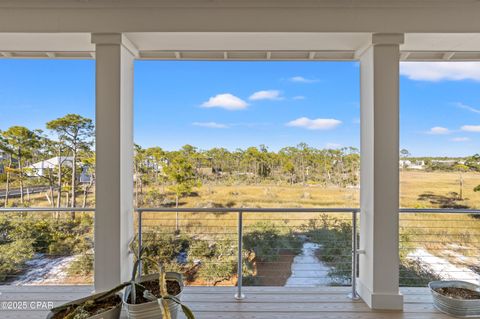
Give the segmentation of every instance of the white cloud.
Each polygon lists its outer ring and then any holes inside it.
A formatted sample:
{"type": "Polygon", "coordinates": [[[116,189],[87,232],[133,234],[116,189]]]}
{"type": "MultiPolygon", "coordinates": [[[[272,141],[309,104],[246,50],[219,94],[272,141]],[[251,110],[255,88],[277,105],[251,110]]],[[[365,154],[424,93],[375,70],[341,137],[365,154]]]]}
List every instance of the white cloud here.
{"type": "Polygon", "coordinates": [[[480,114],[480,109],[475,108],[471,106],[464,104],[460,102],[458,102],[454,104],[456,105],[456,106],[460,108],[465,109],[471,112],[475,113],[480,114]]]}
{"type": "Polygon", "coordinates": [[[343,147],[341,144],[335,143],[327,143],[325,147],[327,148],[325,149],[339,149],[343,147]]]}
{"type": "Polygon", "coordinates": [[[456,142],[465,142],[470,141],[470,138],[466,137],[458,137],[450,139],[451,141],[456,142]]]}
{"type": "Polygon", "coordinates": [[[302,76],[295,76],[288,79],[292,82],[301,83],[311,83],[318,82],[318,80],[316,79],[309,79],[302,76]]]}
{"type": "Polygon", "coordinates": [[[463,131],[468,132],[480,133],[480,125],[465,125],[461,127],[462,132],[463,131]]]}
{"type": "Polygon", "coordinates": [[[281,96],[281,92],[277,90],[265,90],[261,91],[258,91],[252,94],[249,98],[249,99],[254,101],[259,100],[281,100],[285,99],[281,96]]]}
{"type": "Polygon", "coordinates": [[[302,117],[295,120],[289,122],[285,125],[292,127],[302,127],[311,130],[328,130],[333,129],[340,125],[342,122],[338,120],[334,119],[324,119],[320,118],[316,119],[310,119],[306,117],[302,117]]]}
{"type": "Polygon", "coordinates": [[[443,135],[450,134],[451,132],[448,128],[437,126],[438,127],[433,127],[426,133],[433,135],[443,135]]]}
{"type": "Polygon", "coordinates": [[[239,110],[247,108],[248,103],[236,96],[232,94],[228,93],[222,93],[224,94],[219,94],[210,98],[208,101],[204,102],[201,106],[205,108],[223,108],[229,110],[239,110]]]}
{"type": "Polygon", "coordinates": [[[193,122],[192,125],[201,127],[212,128],[220,128],[220,129],[224,128],[228,128],[228,125],[220,123],[212,122],[193,122]]]}
{"type": "Polygon", "coordinates": [[[400,74],[405,76],[412,80],[429,81],[433,81],[435,82],[445,80],[451,80],[455,81],[464,80],[469,80],[480,81],[480,62],[402,62],[400,65],[400,74]]]}
{"type": "Polygon", "coordinates": [[[296,100],[304,100],[307,98],[304,96],[295,96],[291,99],[296,100]]]}

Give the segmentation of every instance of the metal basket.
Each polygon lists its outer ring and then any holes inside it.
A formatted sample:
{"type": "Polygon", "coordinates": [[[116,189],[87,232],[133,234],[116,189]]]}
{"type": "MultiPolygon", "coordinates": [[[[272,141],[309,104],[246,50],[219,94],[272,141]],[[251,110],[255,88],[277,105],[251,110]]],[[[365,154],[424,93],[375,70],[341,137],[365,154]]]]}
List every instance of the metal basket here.
{"type": "Polygon", "coordinates": [[[460,281],[434,281],[429,283],[429,287],[433,297],[434,306],[440,311],[453,316],[465,318],[480,318],[480,299],[467,300],[457,299],[440,294],[434,289],[450,287],[457,288],[463,288],[475,291],[480,292],[480,286],[468,282],[460,281]]]}

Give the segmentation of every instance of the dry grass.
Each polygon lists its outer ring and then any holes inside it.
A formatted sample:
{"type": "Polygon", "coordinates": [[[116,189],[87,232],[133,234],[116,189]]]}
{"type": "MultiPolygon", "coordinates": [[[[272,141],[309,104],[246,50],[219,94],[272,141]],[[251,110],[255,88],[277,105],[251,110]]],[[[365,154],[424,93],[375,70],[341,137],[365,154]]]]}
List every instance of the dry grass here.
{"type": "MultiPolygon", "coordinates": [[[[480,209],[480,194],[473,191],[474,187],[480,184],[480,173],[475,173],[471,172],[462,174],[464,182],[463,191],[463,199],[459,200],[453,193],[460,194],[460,174],[455,172],[441,172],[405,171],[400,173],[400,186],[401,206],[412,208],[441,208],[442,204],[446,206],[451,206],[455,205],[475,209],[480,209]],[[423,196],[430,199],[421,199],[421,195],[435,195],[433,196],[423,196]]],[[[454,207],[445,207],[449,209],[454,207]]]]}
{"type": "MultiPolygon", "coordinates": [[[[205,185],[197,190],[199,195],[182,198],[182,207],[277,207],[281,208],[292,207],[359,207],[359,188],[353,188],[323,187],[315,185],[302,186],[298,185],[233,185],[227,186],[205,185]]],[[[402,171],[400,175],[400,195],[401,207],[418,208],[440,208],[444,205],[449,206],[454,205],[471,208],[480,208],[480,193],[473,192],[473,188],[480,184],[480,173],[464,173],[463,200],[457,198],[460,188],[460,173],[450,172],[402,171]]],[[[36,207],[46,207],[50,206],[46,199],[45,194],[35,194],[30,196],[29,206],[36,207]]],[[[94,191],[92,188],[88,201],[87,207],[94,207],[94,191]]],[[[19,206],[19,198],[9,200],[15,206],[19,206]]],[[[78,205],[82,201],[79,196],[78,205]]],[[[162,192],[161,188],[154,191],[162,192]]],[[[3,207],[3,197],[0,202],[3,207]]],[[[145,192],[150,190],[146,187],[145,192]]]]}

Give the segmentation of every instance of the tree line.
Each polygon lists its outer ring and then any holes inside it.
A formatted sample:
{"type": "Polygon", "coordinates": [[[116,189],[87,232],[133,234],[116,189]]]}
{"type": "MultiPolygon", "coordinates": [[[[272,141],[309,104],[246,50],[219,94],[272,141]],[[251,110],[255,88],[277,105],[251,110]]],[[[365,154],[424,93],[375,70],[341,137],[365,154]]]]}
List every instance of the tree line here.
{"type": "MultiPolygon", "coordinates": [[[[192,192],[195,187],[204,184],[255,184],[268,183],[298,185],[314,184],[319,186],[350,187],[358,186],[360,159],[359,150],[351,147],[336,149],[321,149],[312,147],[304,143],[293,146],[285,147],[277,151],[270,151],[266,145],[233,150],[219,147],[203,150],[188,144],[177,150],[169,151],[157,146],[144,148],[136,144],[134,152],[134,183],[136,204],[141,205],[145,191],[173,195],[176,207],[180,198],[192,192]]],[[[47,122],[44,129],[32,129],[22,126],[13,126],[4,131],[0,131],[0,169],[0,189],[4,190],[3,206],[10,207],[10,190],[15,187],[20,190],[19,205],[26,206],[25,186],[40,185],[47,186],[46,198],[52,207],[83,207],[87,205],[88,194],[94,186],[95,174],[94,130],[93,120],[77,114],[68,114],[62,117],[47,122]],[[31,164],[57,157],[58,163],[53,167],[43,169],[40,174],[38,170],[32,169],[31,164]],[[79,173],[87,171],[90,178],[87,182],[79,183],[79,173]],[[76,199],[83,194],[81,203],[76,199]]],[[[457,169],[480,171],[480,157],[475,155],[453,167],[457,169]]],[[[401,150],[402,157],[406,158],[407,150],[401,150]]]]}
{"type": "MultiPolygon", "coordinates": [[[[294,147],[286,147],[276,152],[270,150],[264,145],[231,151],[225,148],[212,148],[208,150],[202,150],[188,144],[176,151],[168,151],[158,147],[143,148],[135,144],[134,168],[136,193],[141,195],[145,186],[158,186],[174,194],[177,199],[203,183],[228,182],[255,183],[272,182],[294,184],[317,183],[315,184],[343,186],[358,184],[359,152],[354,148],[332,149],[318,149],[302,143],[294,147]]],[[[89,190],[93,187],[95,174],[94,129],[93,121],[78,114],[68,114],[62,117],[47,122],[44,129],[32,129],[22,126],[14,126],[0,132],[0,165],[3,169],[0,175],[0,184],[4,192],[3,204],[6,208],[11,205],[9,195],[12,188],[20,188],[20,205],[26,205],[25,192],[26,185],[48,185],[46,197],[51,207],[79,207],[77,197],[83,192],[82,206],[86,205],[89,190]],[[30,165],[56,157],[58,161],[54,168],[45,168],[40,173],[30,165]],[[81,170],[86,168],[91,177],[90,182],[80,184],[78,177],[81,170]]]]}
{"type": "Polygon", "coordinates": [[[358,185],[360,159],[358,150],[354,148],[332,149],[319,149],[311,147],[304,142],[294,147],[285,147],[276,152],[270,150],[264,145],[231,151],[225,148],[212,148],[208,150],[202,150],[191,145],[184,145],[180,150],[172,151],[166,151],[159,147],[143,148],[137,145],[135,155],[135,172],[137,203],[142,194],[145,186],[167,186],[166,190],[175,193],[175,205],[178,206],[178,199],[192,191],[193,187],[203,184],[258,184],[262,183],[291,184],[316,184],[322,186],[335,186],[342,187],[358,185]]]}

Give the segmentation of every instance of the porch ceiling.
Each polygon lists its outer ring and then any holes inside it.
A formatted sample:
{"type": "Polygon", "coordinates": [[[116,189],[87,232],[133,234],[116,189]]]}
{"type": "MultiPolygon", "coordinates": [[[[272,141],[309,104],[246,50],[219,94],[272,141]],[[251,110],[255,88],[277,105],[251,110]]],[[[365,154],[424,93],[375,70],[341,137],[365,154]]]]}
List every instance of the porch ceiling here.
{"type": "MultiPolygon", "coordinates": [[[[204,32],[200,33],[174,32],[158,33],[135,32],[126,34],[137,53],[137,59],[178,60],[316,60],[355,60],[365,47],[369,40],[369,33],[246,33],[204,32]]],[[[88,33],[0,33],[0,58],[35,58],[90,59],[95,58],[95,50],[88,33]]],[[[405,43],[401,47],[401,61],[463,61],[480,60],[480,33],[440,34],[411,33],[405,35],[405,43]]]]}

